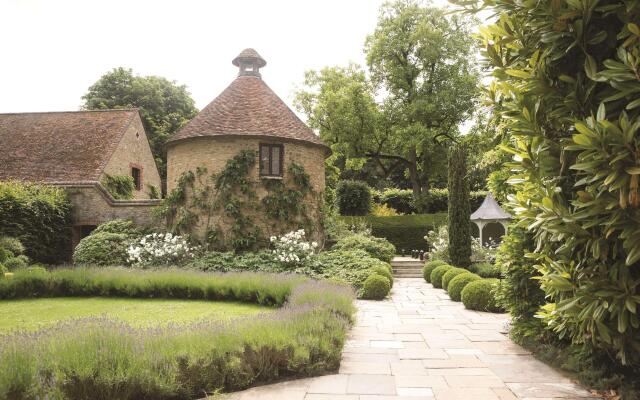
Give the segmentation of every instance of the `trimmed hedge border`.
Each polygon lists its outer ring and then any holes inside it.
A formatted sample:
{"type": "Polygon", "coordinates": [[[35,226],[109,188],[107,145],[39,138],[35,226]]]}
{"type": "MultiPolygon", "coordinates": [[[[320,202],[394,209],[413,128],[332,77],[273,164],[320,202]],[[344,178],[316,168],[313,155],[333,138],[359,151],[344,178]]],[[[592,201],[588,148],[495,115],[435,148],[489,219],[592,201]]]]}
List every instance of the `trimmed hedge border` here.
{"type": "Polygon", "coordinates": [[[430,230],[435,230],[440,226],[446,224],[447,213],[438,213],[436,214],[421,214],[390,216],[340,217],[343,221],[350,225],[356,223],[365,223],[371,227],[372,234],[377,237],[385,238],[395,246],[398,254],[403,250],[407,253],[412,250],[429,250],[428,245],[424,237],[430,230]]]}
{"type": "Polygon", "coordinates": [[[442,288],[442,277],[449,271],[456,268],[448,264],[446,264],[437,267],[433,270],[430,277],[431,279],[431,284],[432,284],[434,288],[442,288]]]}
{"type": "Polygon", "coordinates": [[[482,279],[481,277],[471,272],[467,272],[456,276],[449,282],[447,289],[450,298],[454,301],[461,301],[461,293],[464,288],[468,284],[473,281],[482,279]]]}
{"type": "Polygon", "coordinates": [[[442,283],[441,287],[446,290],[448,290],[448,286],[450,282],[455,276],[469,272],[467,269],[454,267],[454,268],[448,271],[443,275],[442,279],[442,283]]]}
{"type": "Polygon", "coordinates": [[[182,270],[136,271],[113,268],[58,269],[52,272],[19,270],[9,278],[0,278],[0,299],[14,298],[72,296],[104,296],[146,298],[158,297],[188,299],[231,300],[281,306],[277,312],[230,322],[206,321],[185,325],[148,329],[134,329],[120,322],[101,318],[90,318],[60,323],[31,335],[17,333],[3,336],[0,349],[0,398],[29,399],[35,395],[45,397],[54,393],[69,399],[189,399],[200,398],[206,393],[237,390],[282,378],[312,376],[336,370],[339,366],[342,347],[355,310],[353,305],[354,291],[348,286],[313,280],[297,275],[250,273],[217,274],[182,270]],[[42,379],[45,375],[56,379],[42,379]]]}
{"type": "Polygon", "coordinates": [[[433,260],[435,261],[430,261],[426,262],[423,268],[423,278],[424,278],[426,282],[430,283],[431,281],[431,274],[433,270],[439,266],[448,264],[444,261],[440,260],[433,260]]]}

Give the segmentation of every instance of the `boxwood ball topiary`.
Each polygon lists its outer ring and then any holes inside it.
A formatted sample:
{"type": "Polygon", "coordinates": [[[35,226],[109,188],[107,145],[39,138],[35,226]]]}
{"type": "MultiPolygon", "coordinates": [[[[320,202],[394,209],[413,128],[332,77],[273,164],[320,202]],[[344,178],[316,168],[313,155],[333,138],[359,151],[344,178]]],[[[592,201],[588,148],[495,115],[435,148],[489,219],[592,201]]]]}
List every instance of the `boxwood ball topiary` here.
{"type": "Polygon", "coordinates": [[[393,288],[393,277],[392,273],[388,270],[388,268],[381,266],[375,266],[372,268],[372,272],[376,273],[385,277],[389,280],[391,288],[392,286],[393,288]]]}
{"type": "Polygon", "coordinates": [[[481,279],[481,277],[475,274],[470,272],[465,272],[467,273],[460,274],[451,279],[448,285],[447,290],[450,298],[455,301],[461,301],[461,293],[464,288],[468,283],[481,279]]]}
{"type": "Polygon", "coordinates": [[[432,272],[430,278],[431,278],[431,282],[434,288],[442,288],[442,277],[443,277],[445,273],[454,268],[453,266],[447,264],[436,267],[432,272]]]}
{"type": "Polygon", "coordinates": [[[461,293],[461,298],[465,308],[480,311],[497,312],[501,311],[492,292],[494,288],[498,283],[498,279],[481,279],[468,283],[461,293]]]}
{"type": "Polygon", "coordinates": [[[432,271],[437,267],[442,265],[446,265],[446,262],[445,262],[441,260],[433,260],[435,261],[430,261],[426,262],[423,268],[423,276],[426,282],[431,282],[430,277],[432,271]]]}
{"type": "Polygon", "coordinates": [[[456,276],[464,273],[469,272],[469,271],[463,268],[459,268],[455,267],[454,268],[448,271],[443,275],[442,280],[442,288],[446,290],[448,290],[448,286],[451,280],[456,276]]]}
{"type": "Polygon", "coordinates": [[[73,260],[75,264],[95,265],[126,265],[128,256],[126,250],[130,239],[129,235],[105,232],[89,235],[81,240],[75,250],[73,256],[73,260]]]}
{"type": "Polygon", "coordinates": [[[373,272],[365,281],[363,287],[363,298],[368,299],[380,300],[385,298],[388,294],[391,288],[390,282],[388,278],[373,272]]]}

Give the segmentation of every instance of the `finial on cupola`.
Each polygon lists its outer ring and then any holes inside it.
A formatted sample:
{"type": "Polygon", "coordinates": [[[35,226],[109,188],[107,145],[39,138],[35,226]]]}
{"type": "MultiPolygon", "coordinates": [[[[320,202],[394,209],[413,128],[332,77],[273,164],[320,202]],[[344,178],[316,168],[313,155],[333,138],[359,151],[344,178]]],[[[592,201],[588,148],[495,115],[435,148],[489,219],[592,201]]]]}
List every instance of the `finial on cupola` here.
{"type": "Polygon", "coordinates": [[[232,61],[233,65],[239,67],[239,71],[238,76],[254,76],[261,77],[259,70],[260,68],[266,66],[266,61],[253,49],[249,48],[244,50],[232,61]]]}

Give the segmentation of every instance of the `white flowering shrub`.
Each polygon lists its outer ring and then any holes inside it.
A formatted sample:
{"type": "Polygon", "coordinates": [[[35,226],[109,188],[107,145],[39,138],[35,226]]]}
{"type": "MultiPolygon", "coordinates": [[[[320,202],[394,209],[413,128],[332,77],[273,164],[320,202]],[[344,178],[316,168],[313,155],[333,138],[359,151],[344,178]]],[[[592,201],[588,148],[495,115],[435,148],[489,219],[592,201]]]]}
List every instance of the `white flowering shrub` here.
{"type": "MultiPolygon", "coordinates": [[[[429,231],[427,235],[424,238],[428,243],[430,247],[430,259],[437,260],[441,260],[449,262],[448,249],[448,227],[445,225],[441,225],[437,231],[429,231]]],[[[490,239],[486,245],[481,245],[479,238],[471,237],[471,245],[472,253],[471,258],[472,262],[478,262],[483,261],[491,263],[495,262],[495,255],[498,245],[496,242],[490,239]]]]}
{"type": "Polygon", "coordinates": [[[293,267],[300,266],[311,259],[319,245],[315,242],[307,243],[304,228],[297,231],[292,231],[280,237],[272,236],[270,240],[274,248],[273,253],[276,259],[280,262],[288,266],[293,267]]]}
{"type": "Polygon", "coordinates": [[[130,245],[127,250],[128,260],[132,265],[143,266],[162,265],[181,264],[193,257],[193,252],[196,248],[190,246],[188,242],[184,237],[170,233],[155,233],[146,235],[136,242],[130,245]]]}

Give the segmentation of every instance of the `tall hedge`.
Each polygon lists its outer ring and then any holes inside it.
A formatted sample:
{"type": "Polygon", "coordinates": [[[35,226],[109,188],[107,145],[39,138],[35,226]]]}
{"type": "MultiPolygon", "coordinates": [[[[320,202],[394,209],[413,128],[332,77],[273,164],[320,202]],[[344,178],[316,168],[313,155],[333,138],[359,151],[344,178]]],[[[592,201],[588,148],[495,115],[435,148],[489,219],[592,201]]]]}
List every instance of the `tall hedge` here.
{"type": "Polygon", "coordinates": [[[503,124],[506,142],[502,148],[515,155],[509,167],[516,174],[510,179],[517,192],[511,205],[519,224],[533,235],[535,250],[533,254],[547,302],[538,313],[555,336],[571,340],[573,344],[602,352],[623,364],[640,366],[640,205],[640,8],[637,0],[602,1],[562,1],[516,2],[509,0],[463,1],[470,8],[491,7],[498,15],[493,25],[481,29],[485,58],[497,81],[490,89],[488,99],[503,124]]]}
{"type": "Polygon", "coordinates": [[[344,180],[339,182],[336,195],[337,197],[338,208],[341,215],[350,216],[362,216],[366,215],[371,211],[372,201],[371,189],[365,182],[349,180],[344,180]]]}
{"type": "Polygon", "coordinates": [[[448,157],[448,178],[449,200],[448,210],[449,256],[452,264],[461,267],[466,267],[470,265],[471,249],[470,215],[469,198],[469,186],[467,174],[467,149],[463,146],[455,146],[450,149],[448,157]]]}
{"type": "Polygon", "coordinates": [[[0,236],[16,237],[26,248],[25,253],[32,261],[47,263],[59,263],[68,259],[70,248],[70,214],[71,206],[66,193],[63,189],[39,184],[10,181],[0,183],[0,236]]]}

